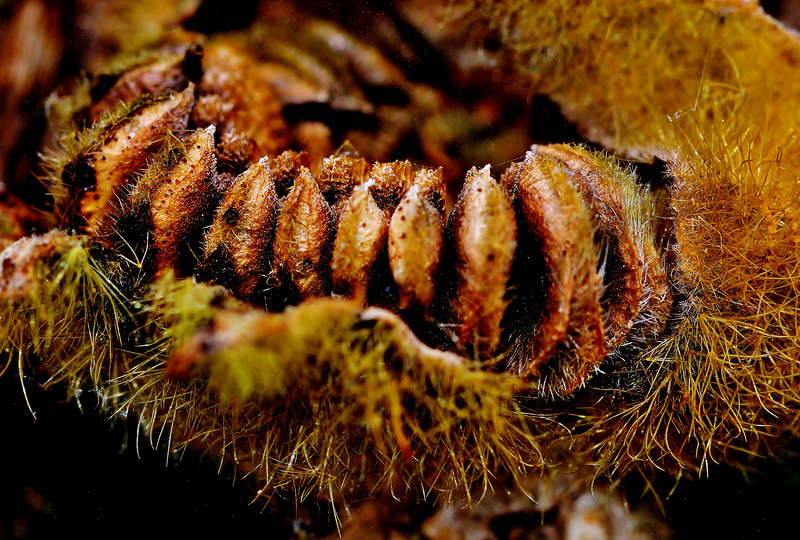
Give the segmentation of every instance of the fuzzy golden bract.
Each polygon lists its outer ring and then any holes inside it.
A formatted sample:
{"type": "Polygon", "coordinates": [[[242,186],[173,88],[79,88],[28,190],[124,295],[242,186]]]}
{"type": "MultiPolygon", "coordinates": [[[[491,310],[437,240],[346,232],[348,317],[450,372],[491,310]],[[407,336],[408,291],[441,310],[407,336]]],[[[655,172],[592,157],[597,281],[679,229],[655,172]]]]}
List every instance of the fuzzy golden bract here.
{"type": "MultiPolygon", "coordinates": [[[[500,35],[504,57],[523,79],[522,88],[548,95],[558,103],[563,113],[580,128],[586,137],[622,154],[649,159],[653,156],[667,157],[679,146],[674,125],[683,125],[688,117],[701,119],[702,123],[721,121],[720,112],[729,120],[723,128],[732,134],[756,125],[769,128],[780,140],[796,126],[799,81],[790,75],[800,59],[800,44],[792,33],[757,9],[710,1],[678,0],[642,0],[621,4],[608,0],[536,2],[488,0],[482,1],[448,2],[452,14],[467,13],[471,27],[488,26],[500,35]],[[587,72],[592,74],[592,85],[583,84],[587,72]]],[[[470,36],[452,20],[447,26],[457,35],[470,36]]]]}
{"type": "MultiPolygon", "coordinates": [[[[514,476],[540,467],[543,455],[525,416],[511,397],[521,384],[517,378],[485,372],[458,357],[423,346],[397,316],[377,308],[362,311],[357,302],[334,299],[310,300],[281,314],[219,312],[213,323],[179,348],[167,364],[173,376],[192,377],[208,373],[208,385],[222,398],[222,404],[200,392],[191,405],[175,403],[169,407],[189,416],[179,422],[175,429],[189,428],[178,440],[203,437],[211,448],[217,448],[224,439],[229,443],[221,449],[229,457],[233,454],[270,488],[289,486],[339,499],[340,489],[387,485],[402,490],[442,491],[445,498],[487,486],[495,471],[504,470],[514,476]],[[235,411],[225,403],[237,403],[235,411]]],[[[136,401],[143,404],[164,401],[154,395],[136,401]]],[[[170,419],[169,411],[160,418],[170,419]]],[[[154,385],[153,392],[164,393],[154,385]]]]}
{"type": "MultiPolygon", "coordinates": [[[[530,91],[546,92],[589,137],[626,156],[661,157],[669,162],[676,242],[670,245],[677,263],[671,284],[680,295],[667,333],[622,368],[637,377],[635,386],[609,388],[600,376],[576,394],[565,424],[529,414],[525,394],[567,394],[586,380],[604,346],[599,321],[598,256],[592,245],[591,216],[569,180],[569,166],[535,156],[514,167],[501,185],[514,188],[528,223],[547,215],[549,233],[559,236],[545,255],[550,258],[553,290],[549,330],[559,339],[541,338],[541,349],[558,350],[557,367],[544,361],[532,369],[527,355],[541,355],[530,339],[509,356],[511,368],[523,373],[538,369],[531,388],[515,376],[489,372],[420,346],[409,329],[388,312],[362,311],[352,301],[313,301],[280,315],[267,315],[235,300],[221,288],[176,278],[164,263],[154,284],[136,283],[128,299],[115,290],[116,268],[128,251],[91,257],[94,241],[52,232],[57,249],[33,263],[33,282],[20,281],[29,296],[2,298],[3,348],[23,359],[31,352],[42,358],[54,381],[67,380],[75,392],[88,380],[103,395],[110,410],[138,413],[149,433],[169,433],[179,446],[200,442],[271,487],[294,487],[300,497],[313,493],[338,498],[347,485],[369,476],[445,491],[485,486],[497,470],[520,474],[545,465],[540,448],[620,475],[636,468],[696,471],[710,459],[727,459],[736,450],[763,452],[770,436],[797,432],[796,411],[800,406],[797,274],[799,247],[797,138],[799,85],[791,67],[800,60],[799,42],[756,10],[733,9],[716,2],[591,2],[448,2],[499,33],[501,50],[530,91]],[[174,353],[175,373],[190,380],[169,379],[164,360],[174,353]],[[120,320],[137,324],[134,338],[119,335],[120,320]]],[[[284,231],[274,253],[284,272],[310,280],[295,284],[303,297],[325,289],[324,263],[333,228],[329,208],[298,153],[274,160],[278,195],[291,191],[277,228],[284,231]],[[298,239],[315,247],[297,252],[298,239]]],[[[127,116],[127,111],[73,137],[70,148],[49,160],[58,172],[50,181],[58,203],[64,200],[61,172],[111,124],[127,116]]],[[[668,304],[665,296],[643,291],[638,326],[654,338],[668,304]],[[655,297],[652,313],[641,306],[655,297]]],[[[648,238],[648,205],[628,179],[624,207],[640,237],[648,238]]],[[[395,205],[410,185],[399,165],[384,202],[372,192],[379,207],[395,205]]],[[[612,160],[578,151],[604,172],[616,168],[612,160]]],[[[662,277],[646,271],[652,291],[663,289],[662,277]]],[[[639,253],[643,261],[656,258],[647,248],[639,253]]],[[[415,293],[424,305],[428,292],[415,293]]]]}
{"type": "Polygon", "coordinates": [[[679,289],[689,297],[675,315],[679,322],[673,332],[632,367],[645,382],[638,384],[632,400],[619,402],[584,418],[596,461],[622,472],[634,463],[658,463],[668,468],[695,467],[709,459],[721,459],[729,448],[764,449],[766,436],[795,430],[791,411],[797,407],[796,265],[798,247],[794,228],[797,196],[797,164],[787,158],[795,146],[800,82],[792,75],[800,57],[800,41],[758,10],[706,2],[634,2],[621,5],[600,0],[591,2],[557,3],[488,2],[469,5],[478,9],[470,13],[497,29],[519,74],[553,98],[587,135],[621,154],[646,157],[659,156],[668,161],[675,180],[673,199],[679,289]],[[578,83],[587,71],[593,73],[591,87],[578,83]]]}
{"type": "Polygon", "coordinates": [[[9,361],[18,363],[20,371],[30,368],[30,358],[40,358],[47,368],[51,384],[65,382],[72,393],[77,393],[86,383],[103,388],[112,395],[120,393],[120,388],[113,380],[120,372],[115,362],[120,352],[114,349],[120,338],[118,322],[126,315],[126,308],[121,299],[121,294],[112,281],[119,267],[113,261],[99,260],[95,257],[106,249],[95,239],[83,236],[71,236],[61,230],[53,230],[44,234],[25,237],[5,249],[0,256],[0,327],[0,350],[9,361]]]}

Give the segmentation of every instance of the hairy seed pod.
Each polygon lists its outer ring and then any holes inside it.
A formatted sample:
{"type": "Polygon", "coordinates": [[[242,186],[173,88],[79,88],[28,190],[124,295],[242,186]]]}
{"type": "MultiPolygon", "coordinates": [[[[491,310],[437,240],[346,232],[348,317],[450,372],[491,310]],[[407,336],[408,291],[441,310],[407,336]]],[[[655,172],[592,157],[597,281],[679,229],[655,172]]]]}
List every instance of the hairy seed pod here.
{"type": "Polygon", "coordinates": [[[601,304],[605,315],[606,346],[609,351],[619,348],[627,340],[638,340],[637,348],[643,347],[645,338],[651,342],[661,334],[672,306],[672,297],[669,291],[663,263],[655,245],[655,219],[651,197],[649,191],[636,185],[635,179],[616,165],[596,154],[591,154],[582,148],[563,145],[533,146],[532,153],[561,162],[568,168],[573,183],[581,193],[593,216],[596,242],[603,251],[602,255],[604,291],[601,304]],[[635,324],[638,330],[631,334],[635,324]]]}
{"type": "Polygon", "coordinates": [[[274,248],[276,269],[279,273],[279,278],[291,284],[300,298],[323,295],[327,291],[329,282],[330,240],[334,224],[331,209],[325,200],[309,170],[303,167],[285,201],[278,221],[274,248]]]}
{"type": "Polygon", "coordinates": [[[178,52],[167,51],[113,73],[103,73],[95,77],[92,84],[91,93],[94,101],[87,111],[89,119],[93,122],[97,121],[106,113],[122,103],[131,103],[142,95],[158,95],[170,92],[179,92],[186,88],[190,81],[196,83],[202,75],[202,66],[203,48],[198,44],[193,44],[178,52]]]}
{"type": "Polygon", "coordinates": [[[376,204],[370,192],[371,182],[366,182],[354,188],[341,213],[338,225],[331,264],[331,269],[334,289],[359,298],[365,298],[369,280],[374,264],[385,245],[389,226],[387,215],[376,204]]]}
{"type": "Polygon", "coordinates": [[[392,215],[388,235],[388,250],[390,267],[399,291],[399,308],[403,310],[419,304],[427,310],[434,298],[442,251],[444,232],[443,211],[438,208],[424,195],[424,191],[429,191],[426,182],[430,176],[437,176],[441,187],[441,172],[424,169],[416,173],[414,183],[400,202],[392,215]]]}
{"type": "Polygon", "coordinates": [[[277,193],[279,197],[285,197],[293,187],[298,176],[303,167],[310,168],[309,156],[304,152],[298,152],[291,150],[286,150],[279,154],[271,163],[272,167],[273,179],[275,183],[277,193]]]}
{"type": "Polygon", "coordinates": [[[160,145],[169,132],[185,130],[190,112],[194,103],[194,86],[190,84],[184,91],[141,101],[131,107],[130,111],[121,120],[107,124],[97,136],[96,142],[81,152],[70,167],[65,168],[62,176],[65,183],[79,190],[78,201],[80,212],[89,228],[99,228],[114,203],[118,189],[129,182],[132,174],[144,167],[150,154],[160,145]]]}
{"type": "Polygon", "coordinates": [[[500,323],[507,305],[506,292],[516,248],[516,221],[510,199],[493,178],[488,166],[480,170],[473,168],[467,175],[464,187],[448,220],[448,236],[454,243],[458,281],[455,297],[452,302],[455,319],[458,325],[458,335],[463,347],[473,346],[483,355],[492,353],[499,343],[501,331],[500,323]]]}
{"type": "Polygon", "coordinates": [[[397,161],[389,163],[375,163],[370,170],[369,179],[374,181],[371,191],[379,207],[390,213],[396,207],[400,200],[411,185],[413,178],[413,171],[411,165],[408,161],[397,161]]]}
{"type": "Polygon", "coordinates": [[[356,158],[346,155],[339,155],[323,158],[318,183],[321,192],[334,210],[337,215],[349,198],[355,186],[364,182],[370,169],[369,164],[363,158],[356,158]]]}
{"type": "Polygon", "coordinates": [[[266,156],[237,177],[218,208],[212,225],[205,237],[204,256],[204,273],[236,293],[240,298],[251,299],[257,292],[266,290],[267,278],[271,273],[272,245],[275,234],[275,219],[278,212],[278,200],[269,160],[266,156]]]}
{"type": "Polygon", "coordinates": [[[543,285],[532,289],[533,297],[517,300],[531,303],[539,312],[530,324],[528,332],[521,335],[509,359],[509,368],[521,374],[539,375],[541,393],[568,394],[585,381],[594,367],[606,354],[600,301],[601,281],[597,273],[598,255],[593,242],[594,233],[590,214],[578,191],[570,182],[568,171],[563,166],[529,152],[523,164],[511,172],[516,175],[515,186],[520,215],[521,243],[528,249],[534,249],[534,258],[544,262],[530,266],[538,272],[544,271],[544,275],[529,275],[525,279],[543,285]]]}
{"type": "MultiPolygon", "coordinates": [[[[214,151],[214,136],[215,130],[213,126],[197,131],[182,141],[178,140],[161,152],[130,193],[129,207],[143,209],[144,213],[134,212],[134,216],[145,219],[152,250],[152,267],[157,278],[169,269],[176,269],[179,276],[189,273],[194,258],[191,252],[191,246],[209,220],[216,203],[215,190],[213,186],[216,170],[216,159],[214,151]]],[[[116,226],[122,234],[126,233],[124,223],[117,222],[116,226]]]]}

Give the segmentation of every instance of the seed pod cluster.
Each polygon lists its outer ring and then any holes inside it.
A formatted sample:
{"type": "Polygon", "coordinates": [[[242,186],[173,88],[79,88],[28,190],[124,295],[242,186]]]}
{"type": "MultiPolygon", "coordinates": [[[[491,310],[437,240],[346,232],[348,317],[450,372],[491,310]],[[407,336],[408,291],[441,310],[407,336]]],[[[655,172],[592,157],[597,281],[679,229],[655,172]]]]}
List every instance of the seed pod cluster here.
{"type": "Polygon", "coordinates": [[[87,110],[101,121],[80,133],[75,151],[54,168],[52,187],[63,223],[100,233],[130,262],[130,281],[142,286],[172,270],[179,277],[191,276],[221,284],[245,301],[275,312],[313,297],[344,295],[400,313],[432,345],[531,380],[534,394],[547,397],[568,395],[583,386],[607,356],[622,367],[661,334],[672,305],[661,257],[654,243],[652,200],[634,176],[609,159],[579,146],[536,146],[497,181],[488,167],[470,170],[452,211],[446,216],[442,169],[414,168],[406,161],[368,163],[349,149],[322,159],[287,148],[287,129],[280,114],[280,102],[268,89],[274,70],[256,62],[236,42],[212,42],[206,54],[198,44],[191,45],[119,75],[87,110]],[[142,91],[164,92],[136,97],[134,103],[108,112],[111,101],[142,91]]]}
{"type": "Polygon", "coordinates": [[[195,83],[131,109],[99,129],[90,164],[82,151],[74,161],[93,171],[97,187],[89,200],[66,165],[61,176],[71,193],[78,193],[80,204],[70,222],[86,222],[86,229],[99,228],[120,253],[132,250],[139,285],[173,270],[179,277],[192,275],[221,284],[248,302],[275,312],[313,297],[343,295],[402,313],[413,327],[422,328],[431,343],[535,381],[536,395],[566,396],[585,383],[609,352],[632,358],[645,343],[659,336],[671,307],[664,271],[653,239],[651,202],[646,191],[637,187],[635,178],[604,157],[577,146],[537,147],[496,181],[488,167],[470,170],[454,208],[445,220],[442,170],[412,168],[408,162],[372,163],[345,153],[324,158],[313,175],[307,155],[289,150],[271,158],[265,155],[234,177],[218,167],[228,149],[216,143],[216,126],[151,139],[141,133],[161,133],[173,125],[187,126],[197,108],[195,83]],[[121,133],[143,140],[112,153],[121,133]],[[137,181],[129,171],[149,161],[137,181]],[[114,170],[115,178],[101,176],[105,169],[114,170]],[[162,140],[160,152],[149,151],[162,140]]]}

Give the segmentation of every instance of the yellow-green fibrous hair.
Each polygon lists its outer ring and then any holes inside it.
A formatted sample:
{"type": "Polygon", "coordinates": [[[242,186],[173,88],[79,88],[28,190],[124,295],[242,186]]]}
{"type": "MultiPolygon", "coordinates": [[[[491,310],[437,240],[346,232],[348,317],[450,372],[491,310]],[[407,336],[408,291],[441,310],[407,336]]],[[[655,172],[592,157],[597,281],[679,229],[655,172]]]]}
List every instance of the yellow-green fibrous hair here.
{"type": "Polygon", "coordinates": [[[135,413],[154,443],[165,433],[175,450],[201,440],[207,451],[235,464],[241,473],[255,475],[262,490],[293,489],[300,498],[313,494],[341,500],[347,490],[387,486],[396,491],[444,492],[449,497],[487,487],[500,470],[519,476],[543,466],[543,453],[532,428],[532,420],[512,398],[520,383],[514,377],[487,373],[453,355],[424,347],[395,315],[379,309],[363,309],[350,300],[314,300],[281,314],[269,314],[236,301],[225,289],[166,274],[138,296],[121,295],[112,282],[116,270],[106,251],[89,238],[54,232],[24,239],[3,257],[29,263],[34,272],[23,281],[7,264],[3,269],[3,350],[10,358],[39,359],[50,376],[49,384],[66,381],[75,394],[87,386],[96,392],[107,414],[135,413]],[[185,374],[168,376],[168,358],[174,372],[183,362],[185,374]],[[19,255],[22,249],[32,250],[27,260],[19,255]],[[42,243],[48,250],[32,251],[42,243]]]}
{"type": "MultiPolygon", "coordinates": [[[[199,439],[222,459],[235,462],[241,472],[254,475],[263,490],[292,488],[301,499],[311,493],[341,501],[345,489],[368,490],[382,485],[401,491],[444,492],[446,498],[486,487],[500,470],[517,476],[540,468],[544,456],[530,425],[531,419],[512,398],[520,383],[513,377],[484,372],[476,365],[465,364],[459,357],[423,346],[394,314],[378,309],[362,309],[353,301],[338,299],[311,300],[278,315],[239,305],[218,309],[212,322],[174,349],[165,369],[163,362],[153,364],[149,372],[140,374],[143,386],[132,399],[120,406],[137,410],[151,431],[165,423],[182,446],[199,439]]],[[[144,303],[150,306],[148,317],[167,336],[179,330],[209,286],[190,280],[175,281],[167,275],[155,283],[144,303]]]]}
{"type": "Polygon", "coordinates": [[[106,387],[118,374],[114,360],[118,357],[116,348],[120,340],[120,322],[124,317],[125,305],[111,278],[117,267],[107,256],[106,250],[96,240],[55,230],[42,235],[26,237],[9,246],[0,256],[0,345],[9,362],[16,361],[23,367],[38,358],[48,366],[52,381],[66,381],[75,392],[88,382],[97,387],[106,387]]]}

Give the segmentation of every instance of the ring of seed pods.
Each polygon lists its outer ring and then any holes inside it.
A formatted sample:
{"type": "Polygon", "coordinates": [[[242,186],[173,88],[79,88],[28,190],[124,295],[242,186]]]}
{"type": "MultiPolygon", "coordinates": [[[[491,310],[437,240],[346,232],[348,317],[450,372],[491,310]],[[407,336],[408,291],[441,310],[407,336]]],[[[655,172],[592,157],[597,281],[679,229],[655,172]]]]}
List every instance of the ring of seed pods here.
{"type": "Polygon", "coordinates": [[[399,312],[429,343],[536,381],[541,395],[568,395],[584,383],[606,356],[634,356],[660,336],[673,304],[661,256],[655,244],[653,207],[648,189],[637,186],[634,175],[607,158],[577,146],[536,146],[495,181],[488,167],[469,170],[460,197],[447,217],[441,171],[425,168],[414,170],[409,162],[373,163],[345,153],[324,159],[315,178],[305,154],[291,151],[253,161],[239,176],[217,172],[221,147],[216,126],[189,131],[190,120],[202,108],[206,125],[212,121],[193,82],[186,81],[184,90],[167,92],[131,105],[121,119],[97,125],[101,133],[64,168],[60,178],[72,189],[59,203],[63,217],[108,237],[120,254],[133,249],[140,282],[154,280],[172,268],[180,278],[192,275],[224,285],[240,298],[274,312],[308,298],[333,294],[357,297],[365,303],[399,312]],[[135,171],[145,170],[134,183],[135,171]]]}

